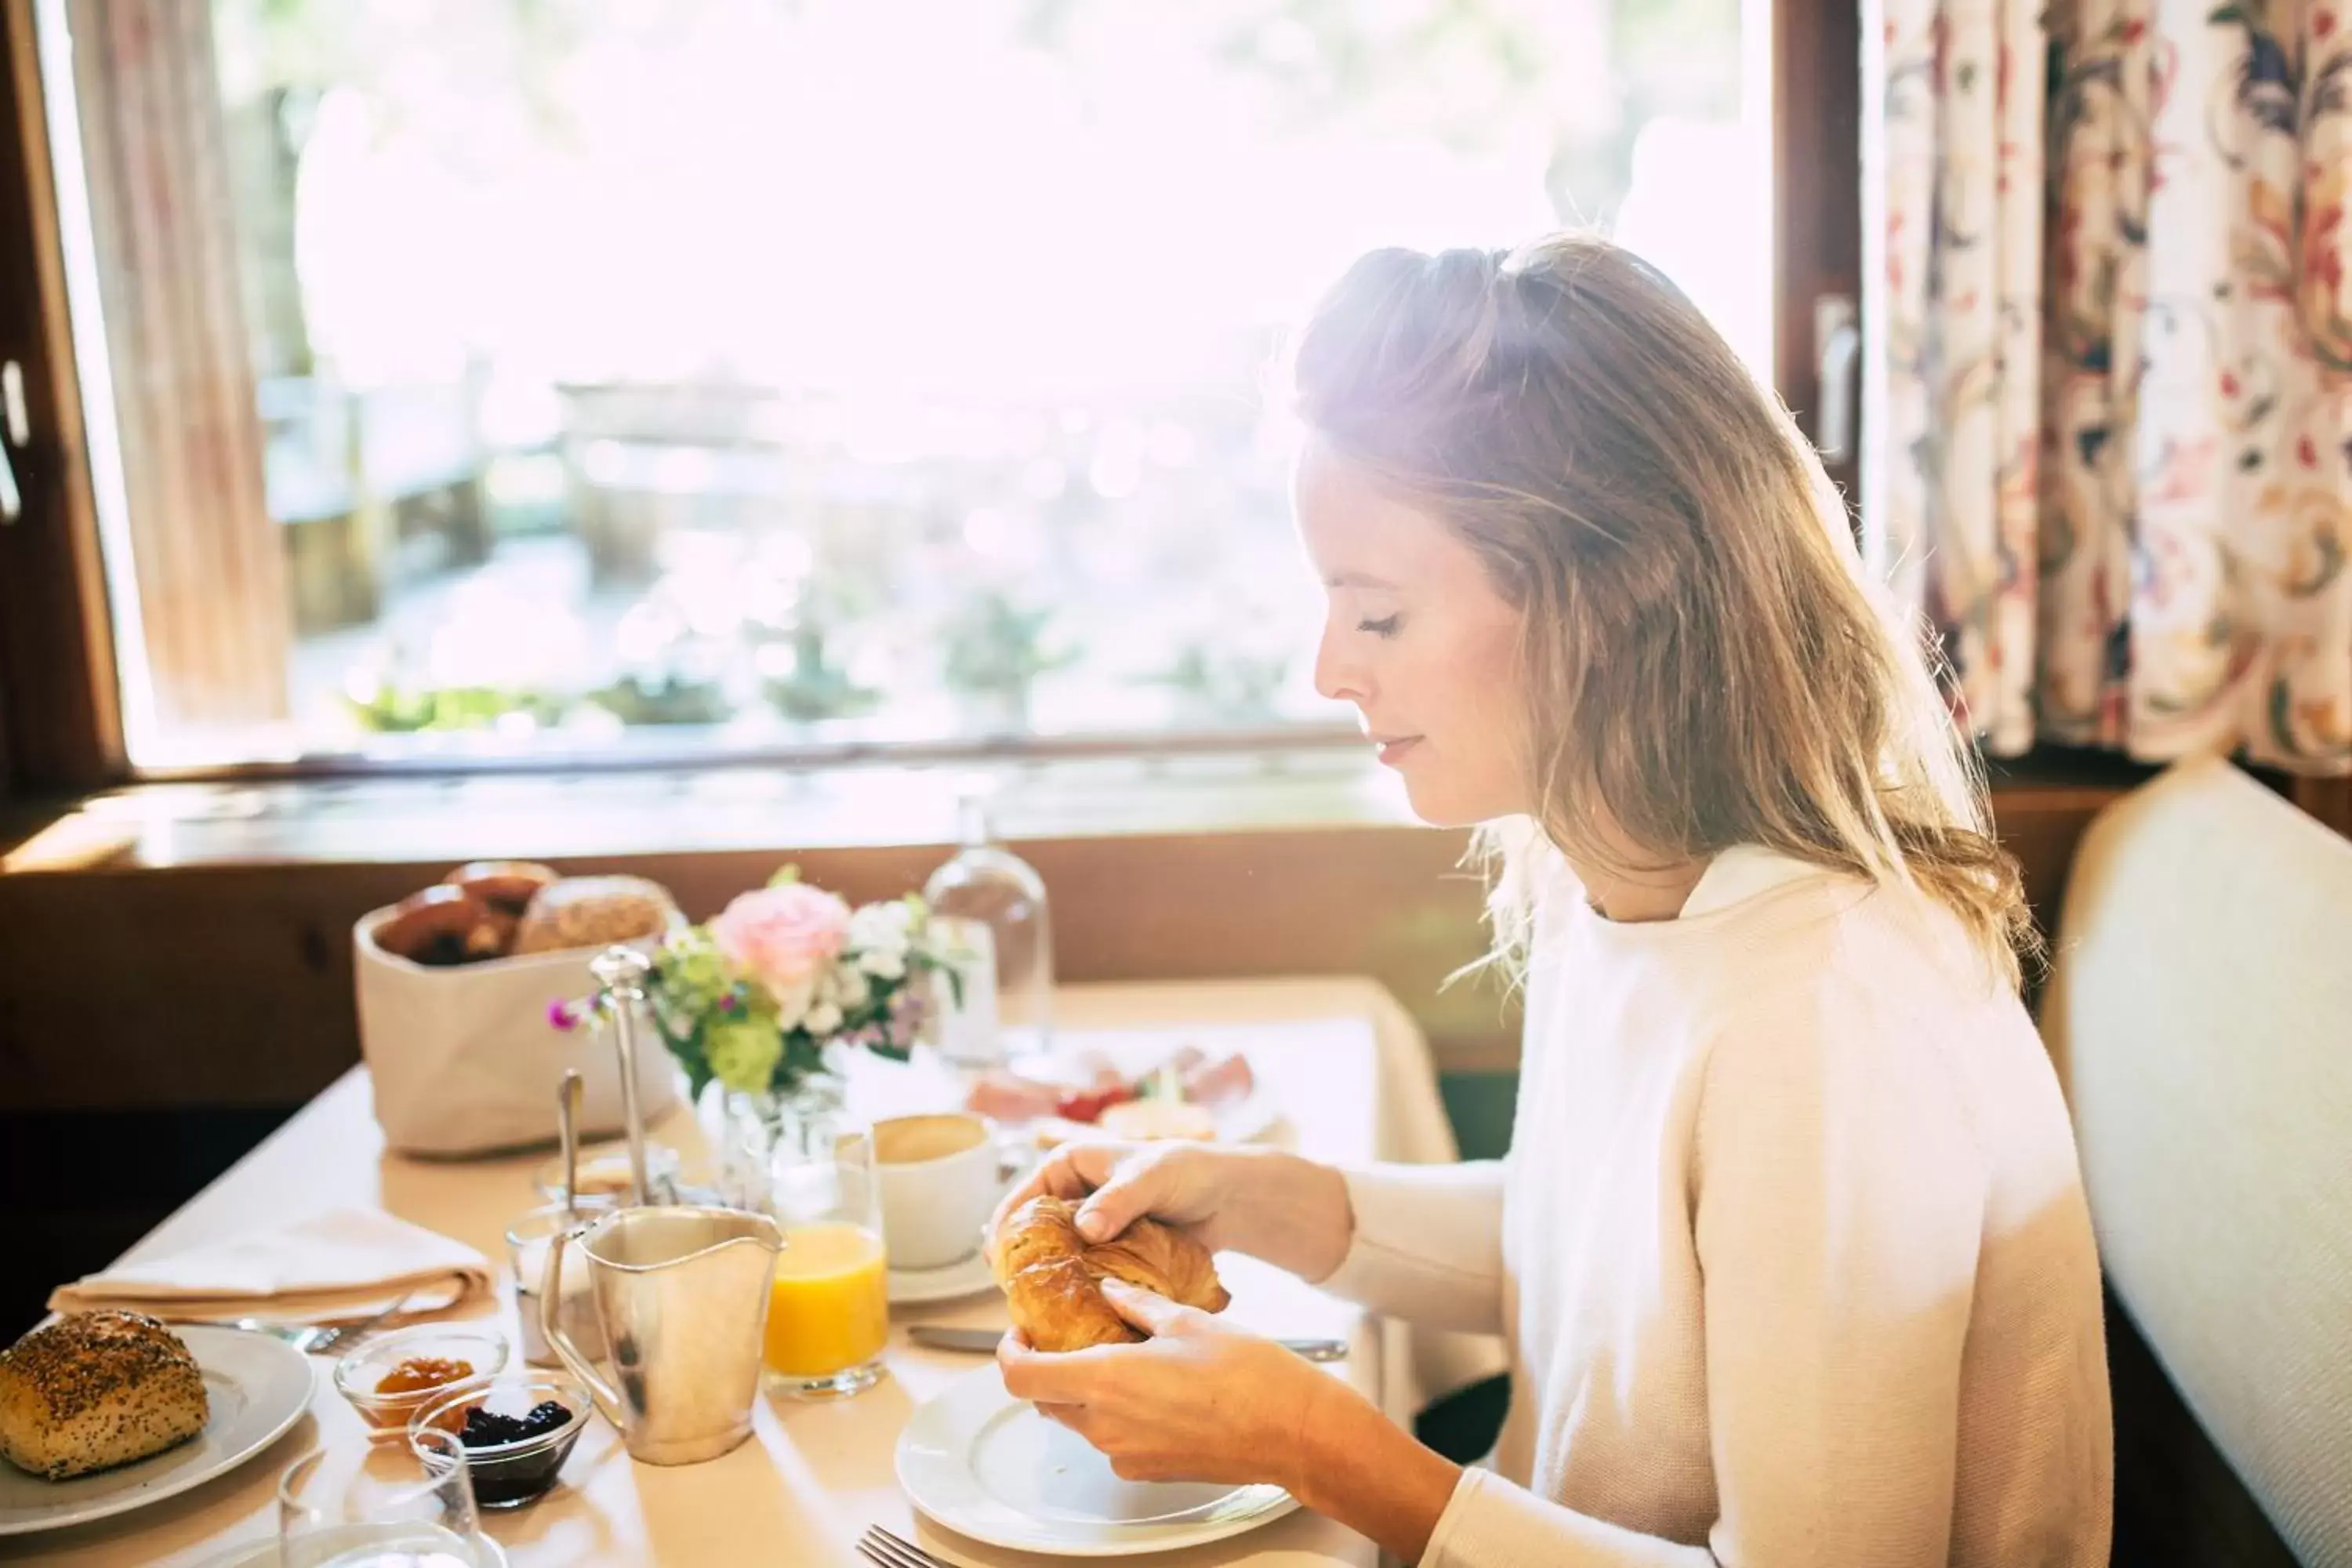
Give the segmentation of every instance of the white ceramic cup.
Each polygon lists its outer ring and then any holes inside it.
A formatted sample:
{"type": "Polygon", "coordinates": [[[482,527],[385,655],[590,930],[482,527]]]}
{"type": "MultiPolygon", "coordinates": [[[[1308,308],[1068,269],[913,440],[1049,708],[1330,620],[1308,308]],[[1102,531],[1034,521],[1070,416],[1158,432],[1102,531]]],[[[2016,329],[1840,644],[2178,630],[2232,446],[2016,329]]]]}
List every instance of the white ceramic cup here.
{"type": "Polygon", "coordinates": [[[919,1271],[940,1268],[965,1262],[981,1251],[983,1231],[1009,1177],[990,1129],[981,1118],[962,1111],[897,1117],[873,1123],[887,1262],[896,1270],[919,1271]]]}

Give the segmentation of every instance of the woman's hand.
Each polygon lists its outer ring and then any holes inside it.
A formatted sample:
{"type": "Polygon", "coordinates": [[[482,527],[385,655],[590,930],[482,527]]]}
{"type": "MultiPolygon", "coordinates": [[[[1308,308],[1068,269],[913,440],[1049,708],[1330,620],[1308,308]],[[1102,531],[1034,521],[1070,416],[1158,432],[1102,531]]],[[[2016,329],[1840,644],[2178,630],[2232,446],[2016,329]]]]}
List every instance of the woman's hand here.
{"type": "Polygon", "coordinates": [[[1002,1202],[989,1229],[992,1238],[1015,1207],[1045,1194],[1076,1204],[1078,1231],[1087,1241],[1106,1241],[1146,1215],[1182,1227],[1213,1251],[1234,1250],[1255,1256],[1311,1281],[1326,1278],[1339,1266],[1352,1237],[1354,1222],[1344,1180],[1332,1169],[1279,1152],[1174,1142],[1148,1143],[1087,1142],[1059,1147],[1002,1202]]]}
{"type": "Polygon", "coordinates": [[[1110,1459],[1114,1473],[1128,1480],[1198,1480],[1236,1485],[1269,1482],[1297,1489],[1292,1464],[1301,1452],[1305,1434],[1327,1402],[1354,1399],[1351,1392],[1292,1352],[1213,1316],[1113,1279],[1105,1279],[1102,1293],[1120,1315],[1152,1336],[1141,1344],[1112,1345],[1061,1354],[1037,1352],[1014,1331],[999,1342],[998,1358],[1008,1391],[1084,1437],[1110,1459]]]}
{"type": "Polygon", "coordinates": [[[1149,1215],[1186,1229],[1213,1251],[1236,1247],[1231,1220],[1237,1218],[1233,1201],[1238,1185],[1231,1151],[1196,1143],[1147,1143],[1088,1141],[1060,1145],[1001,1202],[991,1227],[992,1234],[1020,1205],[1043,1194],[1076,1204],[1078,1231],[1087,1241],[1101,1242],[1118,1235],[1136,1219],[1149,1215]]]}
{"type": "Polygon", "coordinates": [[[998,1358],[1007,1390],[1082,1436],[1109,1459],[1115,1474],[1128,1480],[1280,1485],[1307,1506],[1375,1540],[1406,1562],[1420,1559],[1460,1479],[1460,1468],[1422,1446],[1348,1386],[1270,1341],[1117,1280],[1104,1280],[1102,1293],[1122,1318],[1153,1336],[1144,1342],[1048,1355],[1031,1349],[1015,1331],[1000,1341],[998,1358]]]}

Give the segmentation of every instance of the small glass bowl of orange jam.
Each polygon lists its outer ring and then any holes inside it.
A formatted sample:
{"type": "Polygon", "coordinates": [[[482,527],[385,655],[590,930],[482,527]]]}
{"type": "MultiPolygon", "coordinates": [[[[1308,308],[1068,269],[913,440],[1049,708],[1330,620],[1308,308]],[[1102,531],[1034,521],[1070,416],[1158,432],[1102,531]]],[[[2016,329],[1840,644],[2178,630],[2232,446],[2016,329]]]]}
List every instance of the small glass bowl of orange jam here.
{"type": "Polygon", "coordinates": [[[373,1336],[341,1357],[335,1365],[334,1386],[367,1423],[372,1442],[399,1440],[415,1411],[457,1389],[486,1385],[504,1369],[508,1357],[507,1341],[493,1330],[458,1325],[426,1324],[373,1336]]]}

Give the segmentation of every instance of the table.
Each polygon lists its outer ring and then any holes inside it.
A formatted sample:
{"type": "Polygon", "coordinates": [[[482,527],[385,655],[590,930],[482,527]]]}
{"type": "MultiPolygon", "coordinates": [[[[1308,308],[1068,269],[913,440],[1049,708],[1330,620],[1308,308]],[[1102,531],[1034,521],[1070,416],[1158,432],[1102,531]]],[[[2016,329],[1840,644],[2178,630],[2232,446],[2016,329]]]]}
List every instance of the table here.
{"type": "MultiPolygon", "coordinates": [[[[566,1488],[515,1515],[485,1517],[517,1568],[560,1563],[852,1563],[856,1536],[878,1522],[950,1561],[996,1568],[1050,1561],[971,1543],[917,1520],[894,1481],[895,1439],[912,1410],[982,1361],[911,1346],[905,1328],[915,1321],[1002,1325],[1002,1300],[992,1296],[932,1307],[896,1307],[885,1382],[858,1399],[824,1406],[762,1398],[752,1441],[715,1462],[665,1469],[630,1461],[610,1426],[596,1421],[565,1468],[566,1488]]],[[[1424,1042],[1396,1001],[1369,980],[1322,979],[1066,987],[1059,997],[1062,1035],[1194,1039],[1207,1047],[1244,1048],[1286,1115],[1280,1137],[1308,1156],[1339,1163],[1453,1157],[1424,1042]]],[[[528,1174],[545,1154],[461,1163],[417,1161],[383,1152],[363,1069],[353,1069],[125,1256],[144,1258],[338,1204],[371,1204],[466,1242],[501,1263],[503,1223],[537,1202],[528,1174]]],[[[331,1389],[321,1360],[310,1414],[270,1451],[194,1491],[125,1517],[68,1531],[0,1540],[0,1560],[192,1568],[274,1530],[275,1481],[310,1447],[363,1442],[360,1420],[331,1389]]],[[[1221,1259],[1236,1320],[1266,1332],[1346,1338],[1352,1353],[1335,1370],[1399,1418],[1411,1413],[1423,1378],[1405,1331],[1247,1258],[1221,1259]]],[[[1366,1539],[1304,1510],[1267,1528],[1212,1547],[1153,1559],[1172,1568],[1215,1563],[1370,1565],[1378,1553],[1366,1539]]],[[[662,1140],[691,1150],[700,1134],[682,1110],[655,1130],[662,1140]]],[[[503,1281],[497,1310],[512,1335],[512,1306],[503,1281]]]]}

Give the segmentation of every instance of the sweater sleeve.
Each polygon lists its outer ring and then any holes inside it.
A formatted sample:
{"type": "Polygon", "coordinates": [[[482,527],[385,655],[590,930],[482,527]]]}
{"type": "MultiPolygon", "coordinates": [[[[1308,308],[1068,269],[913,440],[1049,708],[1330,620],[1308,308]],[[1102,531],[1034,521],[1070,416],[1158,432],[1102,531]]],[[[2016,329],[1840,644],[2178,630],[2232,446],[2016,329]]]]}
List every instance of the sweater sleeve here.
{"type": "Polygon", "coordinates": [[[1444,1165],[1381,1165],[1343,1172],[1355,1222],[1349,1248],[1339,1269],[1319,1283],[1323,1289],[1391,1317],[1433,1326],[1493,1333],[1503,1328],[1503,1273],[1501,1257],[1502,1165],[1499,1162],[1473,1162],[1444,1165]]]}
{"type": "Polygon", "coordinates": [[[1636,1534],[1547,1500],[1492,1475],[1467,1473],[1442,1518],[1423,1563],[1434,1568],[1509,1568],[1539,1563],[1567,1568],[1779,1568],[1849,1563],[1913,1568],[1944,1564],[1949,1553],[1959,1416],[1959,1380],[1988,1179],[1983,1153],[1931,1049],[1888,1048],[1863,1021],[1815,1018],[1718,1048],[1706,1069],[1692,1159],[1695,1240],[1702,1273],[1706,1389],[1717,1510],[1704,1547],[1636,1534]]]}

